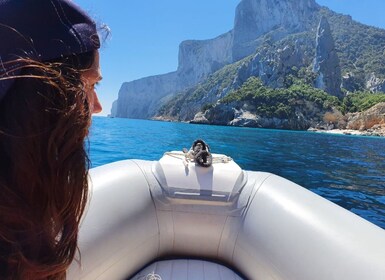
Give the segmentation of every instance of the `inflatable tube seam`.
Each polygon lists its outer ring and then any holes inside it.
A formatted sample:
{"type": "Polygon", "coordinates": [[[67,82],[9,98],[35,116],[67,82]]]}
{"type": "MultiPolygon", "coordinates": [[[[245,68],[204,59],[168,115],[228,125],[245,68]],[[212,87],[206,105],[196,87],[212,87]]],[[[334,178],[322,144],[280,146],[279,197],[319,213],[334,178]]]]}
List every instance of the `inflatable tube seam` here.
{"type": "Polygon", "coordinates": [[[132,160],[133,163],[138,166],[138,167],[144,176],[145,180],[147,181],[148,189],[156,214],[156,219],[158,231],[157,235],[158,237],[158,248],[157,257],[161,256],[160,255],[161,242],[160,237],[160,226],[159,221],[158,212],[153,194],[151,191],[151,183],[146,171],[142,169],[142,166],[136,161],[138,160],[132,160]]]}

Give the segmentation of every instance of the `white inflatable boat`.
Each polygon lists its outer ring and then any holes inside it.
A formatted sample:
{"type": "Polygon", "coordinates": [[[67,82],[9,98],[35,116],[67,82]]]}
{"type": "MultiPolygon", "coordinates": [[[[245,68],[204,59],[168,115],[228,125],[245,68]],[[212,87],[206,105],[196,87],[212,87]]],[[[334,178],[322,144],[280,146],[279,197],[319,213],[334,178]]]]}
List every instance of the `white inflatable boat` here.
{"type": "Polygon", "coordinates": [[[169,152],[160,161],[127,160],[105,165],[91,170],[92,193],[89,206],[81,227],[79,245],[81,256],[81,264],[74,262],[68,273],[68,279],[106,280],[125,279],[187,280],[196,279],[261,279],[324,280],[339,279],[376,280],[385,279],[385,231],[358,216],[279,176],[263,172],[243,171],[234,161],[223,155],[213,155],[213,165],[206,168],[186,160],[183,152],[169,152]]]}

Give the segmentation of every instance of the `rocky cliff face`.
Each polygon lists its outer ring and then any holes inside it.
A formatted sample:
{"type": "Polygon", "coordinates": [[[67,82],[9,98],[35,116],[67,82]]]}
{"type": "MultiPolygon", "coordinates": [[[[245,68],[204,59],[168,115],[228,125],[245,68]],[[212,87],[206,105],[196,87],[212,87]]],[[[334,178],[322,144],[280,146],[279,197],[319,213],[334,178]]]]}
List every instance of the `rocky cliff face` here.
{"type": "Polygon", "coordinates": [[[185,89],[201,81],[211,73],[231,62],[232,37],[232,32],[228,32],[212,40],[190,40],[182,42],[179,47],[179,62],[177,71],[168,74],[152,76],[129,82],[123,84],[119,91],[118,100],[118,104],[116,112],[111,112],[111,116],[121,117],[146,119],[154,116],[157,110],[168,98],[164,98],[173,95],[177,92],[185,89]]]}
{"type": "Polygon", "coordinates": [[[178,72],[171,72],[171,73],[144,78],[123,84],[120,89],[117,102],[116,114],[110,114],[114,117],[139,118],[145,119],[153,116],[159,106],[160,100],[169,94],[172,94],[175,90],[179,90],[181,86],[178,82],[178,72]]]}
{"type": "Polygon", "coordinates": [[[117,109],[118,103],[116,99],[112,104],[111,111],[111,115],[110,113],[109,117],[114,116],[118,115],[117,114],[117,109]]]}
{"type": "Polygon", "coordinates": [[[314,0],[287,0],[283,1],[271,0],[242,0],[237,7],[236,11],[234,29],[234,39],[232,55],[234,61],[241,59],[253,53],[258,45],[258,38],[268,33],[273,40],[278,40],[289,34],[297,33],[308,29],[314,19],[316,12],[320,9],[314,0]]]}
{"type": "Polygon", "coordinates": [[[385,42],[385,31],[366,26],[353,21],[351,17],[338,14],[324,7],[320,7],[314,0],[242,0],[236,10],[234,29],[213,39],[200,41],[192,40],[185,41],[180,44],[178,69],[171,73],[149,77],[123,84],[119,92],[119,97],[112,111],[112,116],[136,118],[154,118],[181,121],[191,121],[237,125],[271,127],[291,129],[302,129],[311,124],[312,119],[322,119],[323,111],[314,115],[312,110],[306,111],[313,106],[298,107],[297,114],[291,119],[266,117],[254,111],[244,108],[239,103],[237,108],[226,105],[216,106],[222,98],[241,87],[251,77],[258,77],[266,87],[279,90],[288,88],[296,78],[313,87],[321,89],[334,96],[342,97],[341,85],[348,92],[368,90],[373,91],[385,91],[385,63],[381,56],[385,42]],[[367,46],[367,42],[374,42],[374,45],[367,46]],[[219,120],[216,116],[221,116],[224,120],[219,120]]]}
{"type": "Polygon", "coordinates": [[[202,80],[210,74],[218,70],[227,64],[232,63],[231,54],[233,35],[231,31],[230,31],[214,39],[201,41],[195,40],[190,40],[182,42],[179,47],[178,67],[177,71],[181,79],[181,84],[188,84],[195,83],[202,80]]]}
{"type": "Polygon", "coordinates": [[[366,88],[373,92],[385,92],[385,80],[383,77],[382,79],[378,77],[377,77],[375,73],[371,73],[368,77],[366,83],[366,88]]]}
{"type": "MultiPolygon", "coordinates": [[[[181,121],[189,121],[195,118],[195,114],[201,110],[206,104],[214,104],[233,90],[237,89],[250,77],[259,77],[263,84],[272,88],[285,88],[287,81],[284,76],[292,74],[294,69],[299,69],[305,65],[310,65],[314,57],[315,39],[307,33],[273,44],[265,44],[257,48],[255,54],[245,58],[234,64],[229,65],[211,75],[208,79],[196,86],[180,94],[169,103],[162,107],[157,117],[165,117],[165,119],[171,119],[181,121]]],[[[216,125],[219,120],[215,119],[216,125]]],[[[218,109],[223,110],[223,106],[218,109]]]]}
{"type": "Polygon", "coordinates": [[[209,75],[225,65],[240,59],[255,52],[255,47],[263,41],[259,37],[270,32],[270,39],[279,40],[288,34],[297,32],[307,28],[318,7],[314,0],[285,0],[281,1],[259,0],[242,0],[236,10],[235,25],[233,30],[211,40],[192,40],[181,42],[179,50],[179,63],[177,71],[169,74],[149,77],[123,84],[119,92],[117,109],[111,112],[111,116],[134,118],[149,118],[155,115],[156,110],[167,100],[166,96],[170,97],[183,90],[204,80],[209,75]]]}
{"type": "Polygon", "coordinates": [[[287,42],[283,42],[280,44],[259,47],[252,59],[242,64],[237,73],[236,82],[240,85],[244,82],[251,76],[255,76],[260,78],[264,85],[274,88],[279,88],[284,87],[285,77],[292,72],[293,67],[300,68],[307,64],[312,58],[312,53],[308,53],[308,47],[315,45],[311,38],[304,36],[287,42]]]}
{"type": "Polygon", "coordinates": [[[242,103],[234,102],[230,104],[218,104],[209,110],[203,112],[199,112],[191,122],[193,123],[223,125],[261,128],[305,130],[315,124],[317,120],[322,119],[324,112],[320,111],[313,103],[303,102],[295,109],[295,116],[290,118],[284,117],[277,117],[267,116],[256,111],[254,105],[247,103],[242,103]]]}
{"type": "Polygon", "coordinates": [[[330,94],[338,97],[342,97],[342,93],[340,88],[341,84],[341,71],[339,59],[336,52],[334,41],[330,28],[328,20],[323,16],[321,19],[317,29],[316,42],[316,53],[313,70],[317,75],[315,83],[315,87],[322,89],[330,94]]]}
{"type": "Polygon", "coordinates": [[[363,112],[355,113],[351,113],[347,114],[346,119],[346,127],[344,127],[348,129],[361,130],[367,130],[372,129],[385,128],[385,103],[382,102],[377,104],[371,108],[363,112]]]}

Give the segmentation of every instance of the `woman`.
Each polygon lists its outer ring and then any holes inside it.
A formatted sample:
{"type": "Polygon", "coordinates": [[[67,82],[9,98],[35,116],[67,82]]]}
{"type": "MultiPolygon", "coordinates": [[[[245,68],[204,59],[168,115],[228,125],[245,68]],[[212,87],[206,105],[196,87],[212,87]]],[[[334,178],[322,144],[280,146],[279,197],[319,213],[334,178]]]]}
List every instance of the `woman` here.
{"type": "Polygon", "coordinates": [[[94,87],[101,78],[99,66],[99,40],[94,22],[70,0],[1,0],[0,6],[0,195],[0,279],[65,279],[66,270],[72,261],[76,252],[79,223],[87,201],[88,191],[87,178],[89,163],[83,141],[87,138],[92,113],[100,112],[101,108],[94,87]]]}

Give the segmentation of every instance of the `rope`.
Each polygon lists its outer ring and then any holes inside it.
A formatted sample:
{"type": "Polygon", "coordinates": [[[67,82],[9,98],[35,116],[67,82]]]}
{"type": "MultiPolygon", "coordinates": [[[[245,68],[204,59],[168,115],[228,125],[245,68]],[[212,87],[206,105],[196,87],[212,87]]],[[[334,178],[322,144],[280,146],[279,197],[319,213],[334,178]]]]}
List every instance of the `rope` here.
{"type": "Polygon", "coordinates": [[[220,163],[227,163],[233,160],[228,156],[212,156],[209,146],[202,140],[195,140],[190,150],[183,148],[182,152],[167,152],[163,155],[166,155],[182,160],[186,168],[190,162],[194,162],[198,165],[204,167],[208,167],[213,164],[220,163]]]}
{"type": "Polygon", "coordinates": [[[153,272],[149,274],[148,274],[145,279],[146,280],[162,280],[161,276],[153,272]]]}

